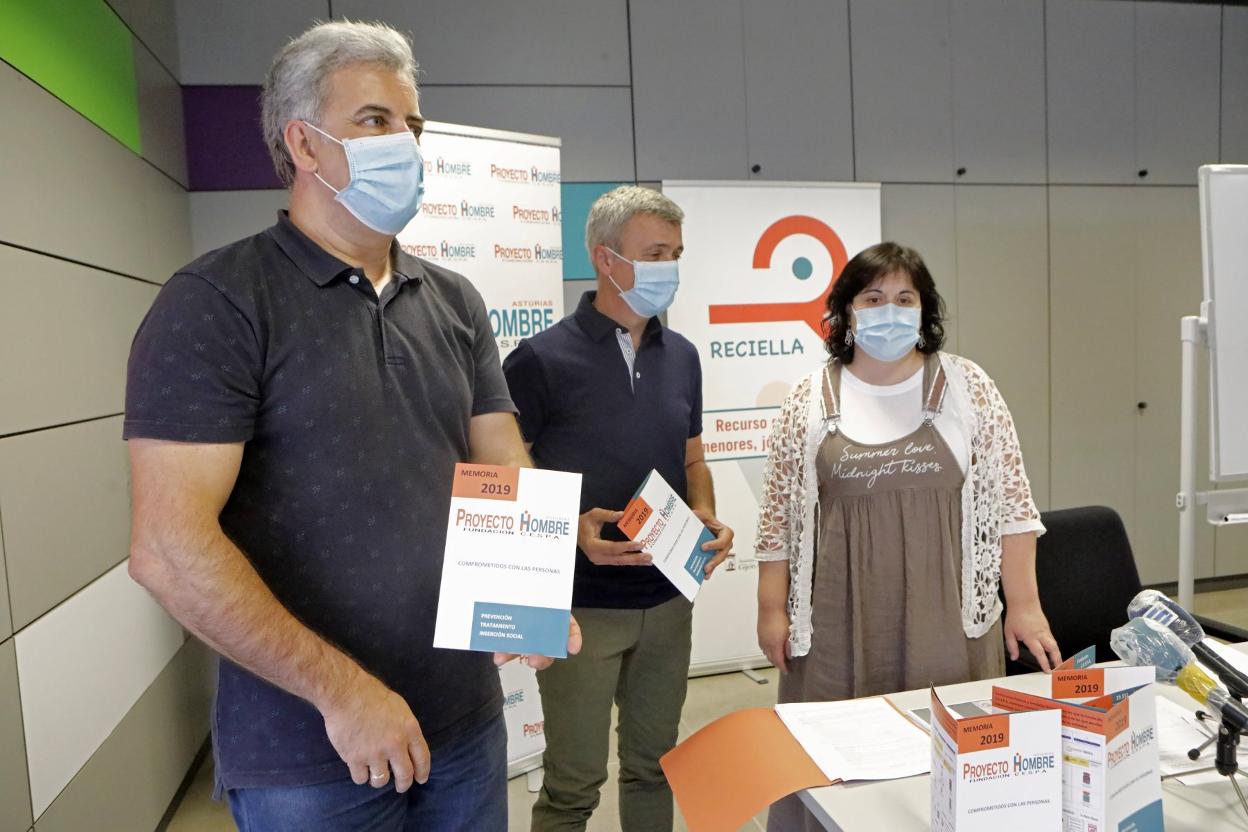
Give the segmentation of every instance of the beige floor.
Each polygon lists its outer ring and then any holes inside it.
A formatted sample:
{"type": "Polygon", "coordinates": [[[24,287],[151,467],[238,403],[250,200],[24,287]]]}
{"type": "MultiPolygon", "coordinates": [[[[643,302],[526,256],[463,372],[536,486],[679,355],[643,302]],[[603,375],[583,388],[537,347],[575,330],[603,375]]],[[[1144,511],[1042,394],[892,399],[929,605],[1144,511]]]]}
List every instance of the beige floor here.
{"type": "Polygon", "coordinates": [[[1248,629],[1248,588],[1198,593],[1194,597],[1195,613],[1244,629],[1248,629]]]}
{"type": "MultiPolygon", "coordinates": [[[[688,696],[681,725],[681,737],[686,737],[720,716],[742,708],[773,705],[775,701],[776,670],[769,669],[758,672],[770,682],[763,686],[738,673],[690,679],[688,696]]],[[[201,768],[167,828],[168,832],[224,832],[235,829],[226,804],[211,801],[212,777],[210,757],[201,768]]],[[[588,832],[612,832],[619,829],[616,783],[618,763],[612,762],[608,771],[609,779],[603,789],[601,803],[591,819],[588,832]]],[[[529,828],[529,811],[536,796],[527,792],[525,776],[509,781],[509,831],[518,832],[529,828]]],[[[765,816],[761,816],[744,828],[749,832],[764,829],[765,816]]],[[[676,829],[685,832],[686,827],[678,815],[676,829]]]]}

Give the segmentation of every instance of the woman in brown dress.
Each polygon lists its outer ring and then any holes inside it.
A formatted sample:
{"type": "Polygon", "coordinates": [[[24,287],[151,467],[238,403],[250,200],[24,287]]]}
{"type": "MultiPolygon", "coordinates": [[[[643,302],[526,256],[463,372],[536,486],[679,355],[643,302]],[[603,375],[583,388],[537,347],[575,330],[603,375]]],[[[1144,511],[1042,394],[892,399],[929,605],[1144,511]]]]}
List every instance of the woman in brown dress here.
{"type": "MultiPolygon", "coordinates": [[[[860,253],[847,264],[828,297],[828,363],[798,383],[786,399],[771,438],[756,549],[759,562],[759,645],[780,671],[779,702],[822,701],[852,698],[1002,676],[1006,650],[1015,659],[1023,643],[1046,671],[1061,661],[1038,598],[1034,567],[1036,538],[1043,530],[1024,469],[1012,418],[992,380],[972,361],[942,352],[944,306],[927,268],[915,250],[884,242],[860,253]],[[1002,622],[998,586],[1003,587],[1009,610],[1002,622]]],[[[769,830],[820,829],[795,797],[772,806],[769,830]]]]}

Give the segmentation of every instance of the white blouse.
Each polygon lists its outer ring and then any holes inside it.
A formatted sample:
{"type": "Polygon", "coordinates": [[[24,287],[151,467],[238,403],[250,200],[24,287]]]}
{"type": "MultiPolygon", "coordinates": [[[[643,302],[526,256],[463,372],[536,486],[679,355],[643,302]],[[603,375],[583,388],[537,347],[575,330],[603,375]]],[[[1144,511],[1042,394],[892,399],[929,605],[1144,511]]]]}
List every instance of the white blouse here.
{"type": "MultiPolygon", "coordinates": [[[[938,354],[948,379],[945,406],[957,415],[958,432],[970,453],[962,495],[962,616],[964,631],[971,639],[984,634],[998,619],[1003,608],[998,595],[1003,535],[1045,531],[1031,493],[1011,415],[994,383],[978,365],[967,359],[947,353],[938,354]]],[[[825,366],[801,379],[786,398],[772,432],[770,449],[765,471],[756,550],[758,561],[789,561],[790,654],[796,657],[808,654],[811,637],[811,592],[818,485],[815,460],[824,436],[841,428],[840,422],[824,412],[823,396],[811,393],[820,390],[825,366]]]]}

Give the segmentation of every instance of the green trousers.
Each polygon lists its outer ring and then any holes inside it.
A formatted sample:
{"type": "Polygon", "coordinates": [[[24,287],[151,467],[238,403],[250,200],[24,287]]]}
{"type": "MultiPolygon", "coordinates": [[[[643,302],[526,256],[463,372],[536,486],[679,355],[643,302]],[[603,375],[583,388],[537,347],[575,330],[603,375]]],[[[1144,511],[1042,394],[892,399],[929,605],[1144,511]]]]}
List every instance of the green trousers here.
{"type": "Polygon", "coordinates": [[[532,811],[532,831],[583,830],[598,803],[600,790],[607,777],[612,703],[618,706],[619,799],[621,832],[661,832],[673,826],[673,798],[658,759],[675,745],[686,692],[691,645],[692,604],[681,596],[647,610],[576,608],[572,611],[583,631],[583,651],[537,673],[545,721],[544,784],[532,811]]]}

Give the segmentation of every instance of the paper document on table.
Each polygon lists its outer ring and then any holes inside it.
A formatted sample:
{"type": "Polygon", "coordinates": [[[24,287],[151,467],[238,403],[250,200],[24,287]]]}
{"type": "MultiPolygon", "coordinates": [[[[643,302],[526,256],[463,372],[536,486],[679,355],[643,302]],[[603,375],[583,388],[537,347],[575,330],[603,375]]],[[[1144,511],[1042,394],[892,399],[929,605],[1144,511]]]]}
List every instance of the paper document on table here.
{"type": "Polygon", "coordinates": [[[1199,746],[1212,735],[1207,724],[1199,721],[1195,717],[1196,705],[1194,701],[1190,709],[1163,697],[1156,697],[1157,728],[1159,744],[1159,768],[1163,778],[1208,768],[1214,764],[1214,748],[1210,745],[1195,762],[1188,757],[1188,751],[1199,746]]]}
{"type": "Polygon", "coordinates": [[[789,731],[829,779],[846,781],[892,779],[908,777],[930,772],[930,738],[882,697],[875,698],[828,702],[778,704],[775,710],[789,731]]]}
{"type": "MultiPolygon", "coordinates": [[[[957,703],[945,706],[959,717],[987,716],[997,712],[992,705],[991,700],[974,700],[961,703],[957,703]]],[[[904,715],[925,731],[930,731],[931,711],[929,707],[923,707],[904,710],[904,715]]]]}

